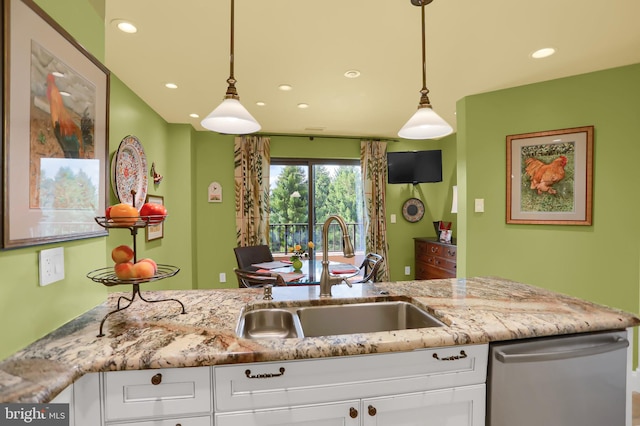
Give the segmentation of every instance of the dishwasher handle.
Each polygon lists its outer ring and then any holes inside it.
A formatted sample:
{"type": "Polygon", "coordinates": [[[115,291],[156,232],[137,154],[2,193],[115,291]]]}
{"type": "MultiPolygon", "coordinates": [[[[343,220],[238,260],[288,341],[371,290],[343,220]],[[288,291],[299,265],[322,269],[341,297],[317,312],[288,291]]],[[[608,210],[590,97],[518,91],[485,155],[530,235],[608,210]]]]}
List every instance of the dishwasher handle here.
{"type": "Polygon", "coordinates": [[[534,352],[506,353],[505,351],[498,349],[494,352],[497,360],[503,363],[539,362],[566,359],[584,356],[590,356],[614,351],[628,347],[629,343],[627,339],[620,337],[615,337],[614,339],[600,344],[595,344],[591,346],[581,347],[562,351],[534,352]]]}

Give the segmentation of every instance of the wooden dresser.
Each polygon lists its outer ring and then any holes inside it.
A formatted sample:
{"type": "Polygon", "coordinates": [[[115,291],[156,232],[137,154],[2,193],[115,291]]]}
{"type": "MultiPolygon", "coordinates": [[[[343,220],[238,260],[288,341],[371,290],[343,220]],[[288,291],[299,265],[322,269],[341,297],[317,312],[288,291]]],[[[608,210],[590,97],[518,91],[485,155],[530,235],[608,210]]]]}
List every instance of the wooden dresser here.
{"type": "Polygon", "coordinates": [[[440,242],[435,238],[428,238],[423,237],[419,238],[415,238],[415,280],[424,280],[446,278],[456,278],[456,259],[457,249],[454,238],[453,243],[446,243],[440,242]]]}

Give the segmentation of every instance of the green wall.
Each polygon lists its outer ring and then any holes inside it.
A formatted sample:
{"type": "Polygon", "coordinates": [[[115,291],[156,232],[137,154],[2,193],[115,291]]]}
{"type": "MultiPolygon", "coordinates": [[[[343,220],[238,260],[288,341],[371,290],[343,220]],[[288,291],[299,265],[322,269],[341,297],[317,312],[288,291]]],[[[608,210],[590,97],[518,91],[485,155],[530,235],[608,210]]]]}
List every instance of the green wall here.
{"type": "MultiPolygon", "coordinates": [[[[387,186],[387,212],[392,280],[405,280],[404,265],[413,266],[413,236],[433,236],[432,220],[452,221],[459,244],[459,277],[483,275],[501,276],[560,291],[631,311],[638,312],[640,261],[638,244],[639,226],[634,214],[637,205],[635,165],[640,149],[636,102],[640,94],[640,64],[621,68],[468,97],[458,102],[458,133],[438,141],[401,141],[388,143],[388,151],[443,149],[444,182],[433,184],[387,186]],[[595,130],[594,226],[505,225],[506,135],[594,124],[595,130]],[[424,220],[414,224],[403,221],[400,207],[410,197],[419,197],[427,206],[424,220]],[[450,214],[451,186],[459,182],[459,215],[450,214]],[[472,213],[466,207],[476,198],[485,198],[486,213],[472,213]],[[397,224],[390,224],[390,214],[397,215],[397,224]]],[[[173,278],[144,285],[143,290],[233,287],[237,284],[233,276],[235,236],[233,176],[233,137],[195,131],[188,125],[171,125],[163,120],[114,75],[111,84],[109,150],[112,155],[123,137],[135,134],[142,142],[148,159],[165,178],[160,185],[149,184],[149,193],[164,196],[169,213],[163,239],[146,243],[143,231],[137,238],[140,255],[180,267],[180,273],[173,278]],[[223,185],[223,203],[207,203],[207,187],[214,180],[223,185]],[[227,274],[227,283],[218,282],[221,271],[227,274]]],[[[110,236],[0,252],[0,269],[4,270],[0,292],[0,330],[3,337],[0,353],[2,359],[106,299],[107,289],[85,278],[88,271],[109,265],[111,248],[132,242],[127,232],[111,231],[110,236]],[[38,287],[38,251],[59,245],[65,248],[65,279],[46,287],[38,287]]],[[[104,58],[104,23],[87,0],[41,0],[37,1],[97,58],[104,58]]],[[[308,138],[272,136],[272,157],[304,157],[359,158],[359,140],[352,139],[308,138]]],[[[111,291],[129,290],[115,287],[111,291]]]]}
{"type": "Polygon", "coordinates": [[[640,97],[640,64],[467,97],[458,102],[458,180],[462,188],[460,221],[465,223],[460,234],[459,254],[463,260],[460,276],[496,275],[548,288],[633,312],[638,312],[640,222],[636,219],[639,208],[637,162],[640,157],[640,124],[637,101],[640,97]],[[506,201],[506,135],[575,127],[595,125],[594,150],[593,226],[507,225],[505,221],[506,201]],[[471,211],[474,198],[485,198],[485,213],[475,213],[471,211]]]}
{"type": "MultiPolygon", "coordinates": [[[[233,167],[233,137],[198,131],[195,137],[196,169],[194,205],[196,212],[195,226],[198,235],[195,240],[197,263],[202,266],[197,269],[197,286],[203,288],[236,287],[237,283],[233,272],[236,262],[232,249],[235,245],[235,213],[233,167]],[[212,181],[218,181],[223,187],[223,203],[209,203],[207,199],[207,188],[212,181]],[[219,273],[226,273],[227,283],[219,283],[219,273]]],[[[450,213],[451,199],[451,187],[455,181],[455,137],[451,136],[440,141],[410,141],[388,142],[388,151],[443,149],[443,182],[417,185],[387,185],[387,220],[389,233],[391,280],[401,280],[413,277],[414,264],[413,237],[435,235],[432,224],[433,220],[456,221],[456,216],[450,213]],[[425,204],[426,210],[424,219],[417,223],[406,222],[401,215],[402,204],[410,197],[421,198],[425,204]],[[411,277],[404,275],[404,265],[411,266],[411,277]],[[392,213],[397,215],[397,223],[391,224],[389,220],[392,213]]],[[[306,137],[295,137],[273,136],[271,140],[271,156],[275,158],[313,158],[360,159],[360,143],[358,139],[316,137],[312,140],[306,137]]]]}
{"type": "MultiPolygon", "coordinates": [[[[0,348],[0,359],[5,357],[103,301],[107,293],[104,287],[92,284],[85,276],[90,270],[104,266],[104,258],[106,239],[103,237],[58,244],[51,244],[12,250],[0,250],[0,268],[3,272],[0,288],[0,333],[2,337],[0,348]],[[45,287],[39,287],[38,266],[38,254],[40,250],[60,246],[64,247],[65,263],[65,279],[45,287]]],[[[46,10],[97,58],[102,59],[104,55],[104,24],[89,4],[78,2],[71,4],[54,0],[40,0],[36,2],[46,10]]]]}

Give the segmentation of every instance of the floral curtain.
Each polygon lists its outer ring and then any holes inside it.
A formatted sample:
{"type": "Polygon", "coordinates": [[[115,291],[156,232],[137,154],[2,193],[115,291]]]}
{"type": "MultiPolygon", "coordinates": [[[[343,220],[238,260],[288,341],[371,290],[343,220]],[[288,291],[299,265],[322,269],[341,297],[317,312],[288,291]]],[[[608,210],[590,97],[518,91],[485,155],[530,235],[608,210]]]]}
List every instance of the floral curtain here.
{"type": "Polygon", "coordinates": [[[269,181],[270,159],[270,138],[261,136],[242,136],[235,138],[234,149],[234,164],[236,215],[236,237],[238,246],[250,246],[264,244],[269,244],[269,181]]]}
{"type": "Polygon", "coordinates": [[[378,281],[389,281],[388,252],[388,244],[386,236],[386,191],[387,173],[386,142],[366,140],[361,140],[361,165],[363,181],[365,204],[365,221],[366,251],[376,253],[384,257],[384,261],[378,277],[378,281]]]}

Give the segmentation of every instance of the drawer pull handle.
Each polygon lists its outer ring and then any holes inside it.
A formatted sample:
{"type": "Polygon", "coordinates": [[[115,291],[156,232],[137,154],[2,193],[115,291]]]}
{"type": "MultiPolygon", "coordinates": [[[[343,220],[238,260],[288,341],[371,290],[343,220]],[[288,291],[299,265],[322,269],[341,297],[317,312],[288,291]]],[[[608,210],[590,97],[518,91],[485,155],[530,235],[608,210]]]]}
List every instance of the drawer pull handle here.
{"type": "Polygon", "coordinates": [[[433,358],[434,358],[440,361],[450,361],[467,358],[467,355],[464,350],[460,350],[460,355],[455,355],[447,357],[441,358],[440,359],[437,353],[433,353],[433,358]]]}
{"type": "Polygon", "coordinates": [[[158,385],[161,383],[162,379],[162,374],[158,373],[151,378],[151,383],[154,385],[158,385]]]}
{"type": "Polygon", "coordinates": [[[431,247],[431,251],[432,253],[436,253],[438,250],[438,248],[436,247],[431,247]]]}
{"type": "Polygon", "coordinates": [[[260,378],[269,378],[283,376],[285,371],[285,367],[280,367],[279,372],[280,373],[265,373],[261,374],[251,375],[251,370],[247,369],[245,372],[246,377],[251,379],[260,378]]]}
{"type": "Polygon", "coordinates": [[[455,256],[456,252],[455,251],[447,250],[448,255],[452,257],[455,256]]]}
{"type": "Polygon", "coordinates": [[[350,417],[354,419],[357,418],[358,414],[358,410],[356,408],[352,407],[350,407],[349,413],[350,417]]]}
{"type": "Polygon", "coordinates": [[[368,408],[368,414],[371,416],[375,416],[377,413],[377,411],[375,407],[371,405],[369,405],[368,408]]]}

